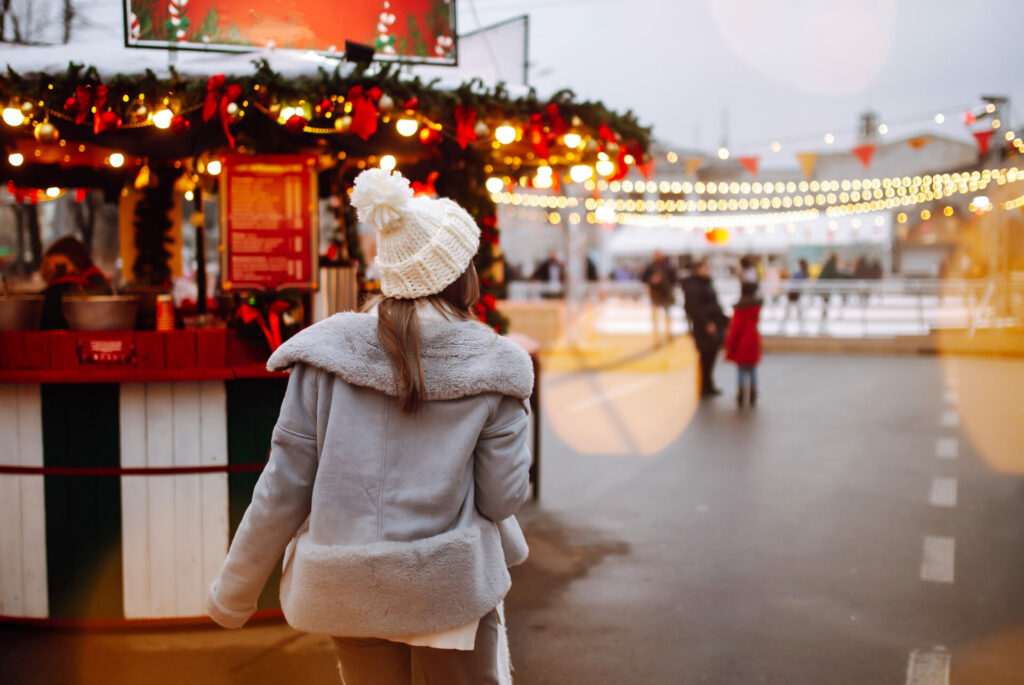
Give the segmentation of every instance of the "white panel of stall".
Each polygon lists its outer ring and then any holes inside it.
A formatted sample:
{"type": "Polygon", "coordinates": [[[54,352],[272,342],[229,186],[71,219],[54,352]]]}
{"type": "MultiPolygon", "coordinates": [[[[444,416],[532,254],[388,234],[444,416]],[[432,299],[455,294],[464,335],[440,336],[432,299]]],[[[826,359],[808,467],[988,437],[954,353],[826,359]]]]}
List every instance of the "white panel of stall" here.
{"type": "MultiPolygon", "coordinates": [[[[0,562],[0,615],[45,618],[48,614],[44,479],[42,475],[6,475],[0,475],[0,562]]],[[[39,385],[0,384],[0,463],[18,466],[43,467],[41,394],[39,385]]]]}
{"type": "MultiPolygon", "coordinates": [[[[206,587],[216,577],[228,547],[228,481],[226,472],[201,474],[122,475],[123,574],[125,618],[158,618],[202,615],[206,587]]],[[[226,396],[223,382],[122,384],[120,393],[121,465],[126,468],[171,468],[227,465],[226,396]]]]}

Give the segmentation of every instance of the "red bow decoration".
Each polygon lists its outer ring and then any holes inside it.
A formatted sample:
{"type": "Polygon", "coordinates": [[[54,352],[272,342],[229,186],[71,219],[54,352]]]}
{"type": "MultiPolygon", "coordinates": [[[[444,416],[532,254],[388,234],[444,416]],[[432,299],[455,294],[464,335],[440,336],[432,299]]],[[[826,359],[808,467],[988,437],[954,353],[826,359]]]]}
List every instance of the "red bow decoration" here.
{"type": "Polygon", "coordinates": [[[439,176],[439,171],[432,171],[424,182],[414,181],[410,184],[415,196],[424,196],[437,197],[437,192],[434,184],[439,176]]]}
{"type": "Polygon", "coordinates": [[[235,140],[230,131],[229,126],[231,118],[228,112],[228,105],[238,99],[243,93],[242,87],[238,84],[226,85],[226,80],[224,74],[217,74],[211,77],[206,87],[207,93],[204,103],[202,116],[203,120],[208,122],[213,116],[219,112],[223,131],[231,147],[235,147],[235,140]]]}
{"type": "Polygon", "coordinates": [[[402,107],[407,110],[415,110],[419,105],[418,98],[412,97],[407,100],[403,103],[402,107]]]}
{"type": "Polygon", "coordinates": [[[569,130],[569,125],[560,115],[558,106],[554,103],[550,103],[545,107],[548,118],[550,131],[553,136],[561,136],[569,130]]]}
{"type": "Polygon", "coordinates": [[[548,148],[547,137],[543,129],[543,117],[539,114],[532,114],[529,132],[530,141],[537,155],[545,160],[550,157],[548,148]]]}
{"type": "Polygon", "coordinates": [[[76,86],[76,95],[67,99],[64,106],[66,110],[74,111],[76,124],[80,125],[84,123],[91,112],[95,109],[94,124],[94,135],[112,128],[116,130],[121,124],[121,120],[116,113],[108,110],[104,111],[107,106],[108,87],[98,84],[95,88],[88,86],[76,86]]]}
{"type": "Polygon", "coordinates": [[[607,143],[615,143],[617,140],[615,133],[608,127],[606,123],[602,123],[598,129],[598,137],[603,141],[607,143]]]}
{"type": "Polygon", "coordinates": [[[475,124],[477,117],[476,111],[459,104],[454,108],[454,116],[456,123],[456,141],[459,145],[461,149],[465,149],[469,144],[477,140],[477,136],[475,130],[475,124]]]}
{"type": "Polygon", "coordinates": [[[280,315],[289,310],[292,306],[290,302],[283,300],[277,300],[268,307],[268,315],[267,319],[256,307],[242,303],[236,313],[239,319],[245,324],[256,322],[260,327],[273,353],[283,343],[281,328],[280,315]]]}
{"type": "Polygon", "coordinates": [[[619,149],[618,156],[616,162],[616,171],[607,179],[610,181],[616,181],[625,178],[629,170],[629,166],[625,159],[628,154],[624,146],[619,149]]]}
{"type": "Polygon", "coordinates": [[[382,96],[382,91],[377,87],[370,88],[364,95],[362,86],[354,86],[348,90],[347,99],[353,106],[350,130],[365,141],[377,131],[378,115],[375,103],[382,96]]]}

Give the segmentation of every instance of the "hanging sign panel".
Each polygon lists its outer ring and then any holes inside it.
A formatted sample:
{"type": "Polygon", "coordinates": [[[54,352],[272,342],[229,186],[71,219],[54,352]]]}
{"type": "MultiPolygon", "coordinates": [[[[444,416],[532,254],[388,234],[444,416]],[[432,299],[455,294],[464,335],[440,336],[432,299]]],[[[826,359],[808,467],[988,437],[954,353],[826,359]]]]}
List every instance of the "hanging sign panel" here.
{"type": "Polygon", "coordinates": [[[270,48],[308,50],[335,55],[344,53],[346,40],[373,47],[378,60],[455,65],[455,0],[257,0],[125,0],[125,44],[130,47],[240,51],[270,48]]]}
{"type": "Polygon", "coordinates": [[[311,290],[317,287],[318,214],[315,158],[302,155],[269,155],[255,156],[229,155],[224,158],[220,181],[222,284],[224,290],[293,288],[311,290]]]}

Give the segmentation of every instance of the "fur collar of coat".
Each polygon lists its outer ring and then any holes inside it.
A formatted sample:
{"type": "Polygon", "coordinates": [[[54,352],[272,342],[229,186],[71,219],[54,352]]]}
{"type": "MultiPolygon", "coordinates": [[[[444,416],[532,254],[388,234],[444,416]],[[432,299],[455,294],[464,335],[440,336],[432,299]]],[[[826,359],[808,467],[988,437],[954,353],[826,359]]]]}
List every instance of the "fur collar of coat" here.
{"type": "MultiPolygon", "coordinates": [[[[427,400],[449,400],[490,392],[526,399],[531,395],[534,381],[532,361],[526,351],[513,342],[500,336],[483,324],[473,321],[426,321],[421,317],[421,360],[427,400]]],[[[371,388],[392,396],[399,395],[391,361],[377,336],[377,318],[371,314],[346,312],[334,315],[298,333],[276,350],[266,364],[269,371],[282,371],[298,363],[306,364],[328,372],[353,385],[371,388]]]]}

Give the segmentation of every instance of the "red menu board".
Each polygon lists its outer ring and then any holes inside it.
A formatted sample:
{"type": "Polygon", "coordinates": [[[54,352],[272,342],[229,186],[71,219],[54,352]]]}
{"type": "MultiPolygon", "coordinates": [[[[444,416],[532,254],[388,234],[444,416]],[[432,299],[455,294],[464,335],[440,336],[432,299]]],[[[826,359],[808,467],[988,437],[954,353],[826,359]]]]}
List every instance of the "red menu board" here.
{"type": "Polygon", "coordinates": [[[226,290],[291,288],[317,289],[316,261],[318,245],[318,215],[315,158],[302,155],[274,155],[252,156],[230,155],[224,158],[220,182],[221,206],[221,224],[222,288],[226,290]]]}

